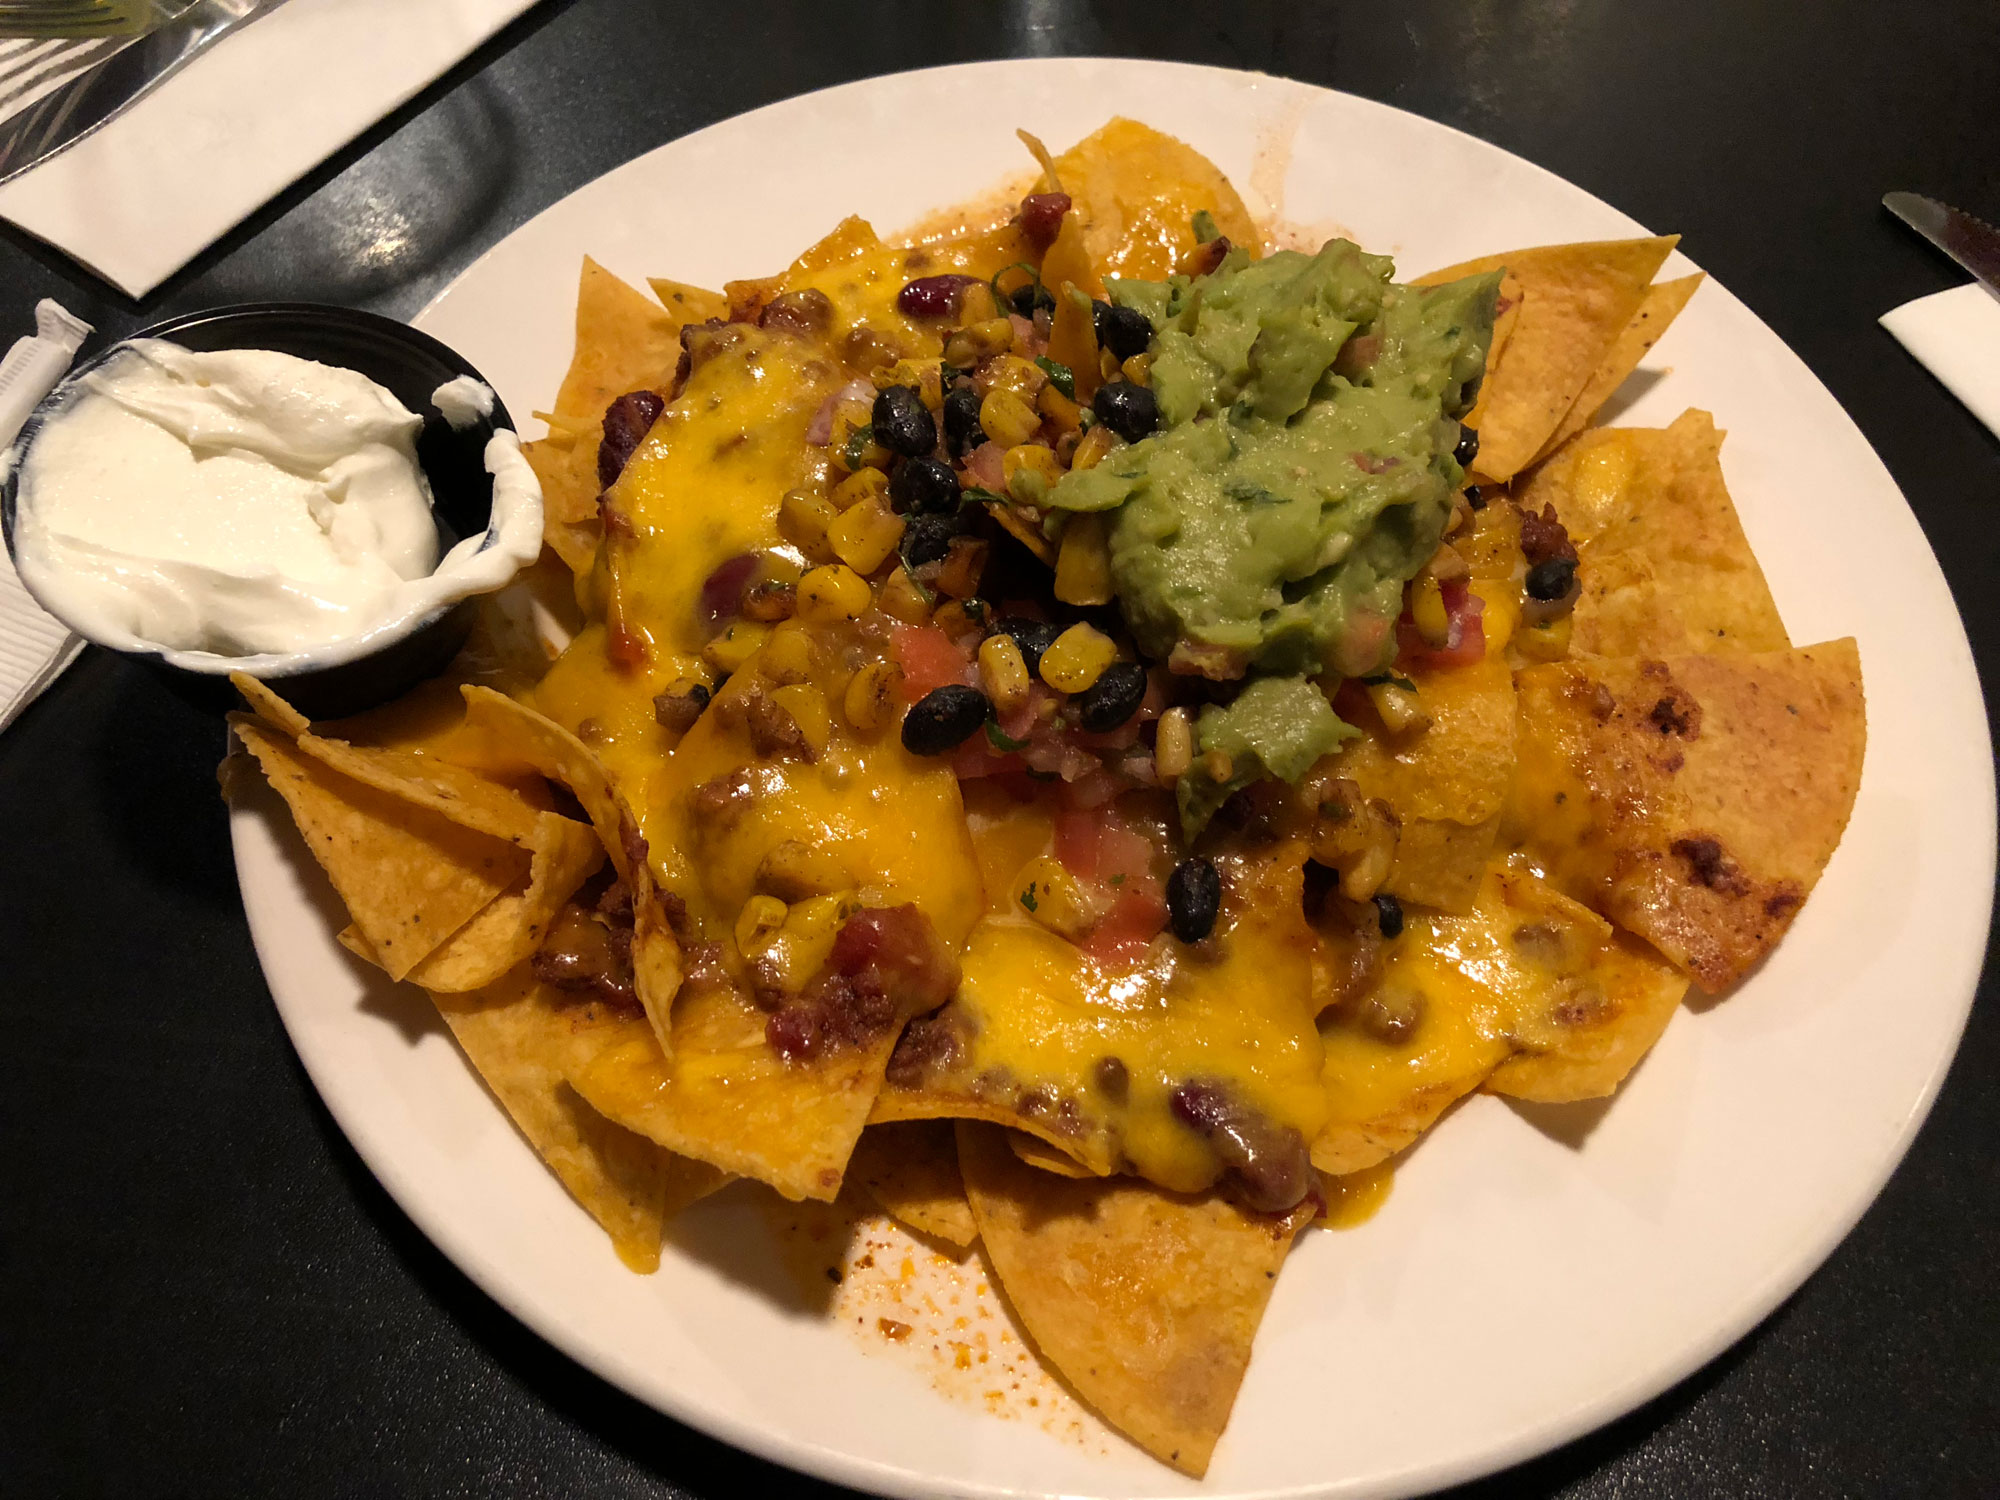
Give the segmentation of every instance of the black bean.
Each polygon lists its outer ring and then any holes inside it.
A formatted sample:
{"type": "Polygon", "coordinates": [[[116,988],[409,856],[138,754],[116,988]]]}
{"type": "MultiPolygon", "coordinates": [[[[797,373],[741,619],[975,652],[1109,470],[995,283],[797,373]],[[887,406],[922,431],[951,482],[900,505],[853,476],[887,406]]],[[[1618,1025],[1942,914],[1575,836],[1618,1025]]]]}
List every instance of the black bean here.
{"type": "Polygon", "coordinates": [[[1037,281],[1027,283],[1011,292],[1007,299],[1015,313],[1023,317],[1032,317],[1037,310],[1055,308],[1054,296],[1037,281]]]}
{"type": "Polygon", "coordinates": [[[1166,892],[1171,930],[1182,942],[1200,942],[1212,932],[1218,917],[1221,889],[1219,873],[1212,861],[1202,858],[1190,858],[1177,865],[1169,877],[1166,892]]]}
{"type": "Polygon", "coordinates": [[[1477,430],[1461,425],[1459,438],[1454,451],[1454,458],[1462,468],[1469,467],[1476,457],[1479,450],[1479,434],[1477,430]]]}
{"type": "Polygon", "coordinates": [[[881,390],[874,400],[871,417],[874,439],[892,452],[908,457],[927,455],[935,448],[937,439],[936,423],[915,388],[905,385],[894,385],[881,390]]]}
{"type": "Polygon", "coordinates": [[[1484,510],[1487,502],[1482,487],[1477,485],[1470,485],[1465,488],[1464,494],[1469,508],[1476,511],[1484,510]]]}
{"type": "Polygon", "coordinates": [[[896,470],[890,481],[889,492],[892,505],[896,510],[921,515],[954,512],[960,503],[960,491],[956,474],[945,461],[926,456],[906,459],[896,470]]]}
{"type": "Polygon", "coordinates": [[[1394,939],[1402,933],[1405,923],[1404,913],[1400,902],[1395,896],[1384,893],[1372,897],[1381,934],[1385,939],[1394,939]]]}
{"type": "Polygon", "coordinates": [[[947,684],[931,691],[910,708],[904,719],[901,736],[905,748],[915,755],[932,756],[948,753],[980,729],[993,712],[991,702],[981,690],[960,684],[947,684]]]}
{"type": "Polygon", "coordinates": [[[1125,724],[1136,713],[1147,691],[1147,673],[1142,663],[1121,660],[1111,663],[1093,684],[1077,696],[1078,720],[1084,730],[1091,733],[1108,733],[1125,724]]]}
{"type": "Polygon", "coordinates": [[[1527,571],[1524,587],[1529,596],[1537,601],[1552,602],[1564,598],[1573,586],[1577,565],[1575,558],[1554,557],[1538,563],[1527,571]]]}
{"type": "Polygon", "coordinates": [[[981,397],[975,389],[962,386],[953,389],[945,397],[943,405],[944,426],[948,448],[954,457],[962,457],[967,451],[980,445],[985,439],[980,420],[981,397]]]}
{"type": "Polygon", "coordinates": [[[1148,350],[1155,331],[1146,316],[1134,308],[1099,303],[1093,310],[1095,329],[1100,345],[1109,349],[1120,363],[1148,350]]]}
{"type": "Polygon", "coordinates": [[[994,632],[1006,635],[1013,639],[1023,659],[1030,677],[1036,676],[1043,655],[1063,631],[1064,627],[1055,623],[1018,616],[1009,616],[998,620],[994,632]]]}
{"type": "Polygon", "coordinates": [[[928,563],[940,561],[947,555],[952,541],[959,533],[958,518],[953,514],[920,514],[912,514],[906,523],[899,549],[907,567],[914,569],[928,563]]]}
{"type": "Polygon", "coordinates": [[[1129,442],[1137,442],[1153,432],[1160,422],[1157,399],[1150,389],[1124,379],[1100,386],[1093,399],[1092,410],[1115,434],[1129,442]]]}
{"type": "Polygon", "coordinates": [[[660,395],[650,390],[639,390],[622,395],[610,403],[605,412],[602,425],[603,433],[597,456],[597,469],[600,488],[607,488],[614,483],[667,404],[660,395]]]}

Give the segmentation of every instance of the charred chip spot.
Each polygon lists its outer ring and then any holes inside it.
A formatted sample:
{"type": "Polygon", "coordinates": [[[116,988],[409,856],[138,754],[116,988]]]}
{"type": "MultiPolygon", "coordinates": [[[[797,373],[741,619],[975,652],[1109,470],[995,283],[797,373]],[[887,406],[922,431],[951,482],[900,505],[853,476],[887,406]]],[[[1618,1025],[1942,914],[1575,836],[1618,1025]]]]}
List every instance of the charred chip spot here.
{"type": "Polygon", "coordinates": [[[1600,990],[1593,986],[1584,985],[1552,1007],[1551,1017],[1559,1026],[1572,1027],[1601,1024],[1612,1018],[1616,1012],[1615,1004],[1600,990]]]}
{"type": "Polygon", "coordinates": [[[1677,839],[1670,844],[1670,852],[1685,861],[1689,870],[1688,878],[1690,882],[1729,896],[1743,896],[1749,892],[1749,882],[1740,868],[1728,855],[1719,840],[1712,837],[1697,836],[1677,839]]]}
{"type": "Polygon", "coordinates": [[[1804,893],[1795,882],[1785,882],[1772,892],[1764,901],[1763,908],[1767,916],[1780,920],[1786,919],[1800,907],[1804,900],[1804,893]]]}
{"type": "Polygon", "coordinates": [[[1671,734],[1687,740],[1699,738],[1702,712],[1700,704],[1683,690],[1672,688],[1655,702],[1648,715],[1648,720],[1663,736],[1671,734]]]}

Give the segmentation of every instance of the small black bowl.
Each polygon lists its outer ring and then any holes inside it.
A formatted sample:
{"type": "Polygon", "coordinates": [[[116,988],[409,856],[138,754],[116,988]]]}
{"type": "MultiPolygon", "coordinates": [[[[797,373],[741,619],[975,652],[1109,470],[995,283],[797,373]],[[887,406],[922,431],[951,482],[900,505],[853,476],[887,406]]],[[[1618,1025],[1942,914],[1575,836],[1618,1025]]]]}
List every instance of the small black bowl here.
{"type": "MultiPolygon", "coordinates": [[[[430,403],[437,387],[459,376],[484,377],[447,345],[396,320],[361,310],[303,302],[265,302],[222,307],[169,319],[128,336],[167,340],[200,353],[242,348],[269,350],[354,370],[390,390],[405,407],[425,418],[415,449],[433,494],[440,557],[461,539],[487,531],[491,517],[493,482],[484,465],[484,450],[493,431],[515,426],[496,396],[491,417],[457,430],[430,403]]],[[[464,643],[476,615],[476,599],[467,599],[353,643],[346,642],[284,657],[215,658],[213,667],[163,663],[169,671],[213,679],[238,668],[265,680],[310,718],[339,717],[388,701],[446,666],[464,643]],[[324,663],[299,658],[328,657],[324,663]]],[[[17,458],[0,484],[0,533],[13,553],[18,481],[23,461],[41,425],[66,398],[76,378],[99,365],[117,347],[114,343],[81,365],[32,414],[14,442],[17,458]]]]}

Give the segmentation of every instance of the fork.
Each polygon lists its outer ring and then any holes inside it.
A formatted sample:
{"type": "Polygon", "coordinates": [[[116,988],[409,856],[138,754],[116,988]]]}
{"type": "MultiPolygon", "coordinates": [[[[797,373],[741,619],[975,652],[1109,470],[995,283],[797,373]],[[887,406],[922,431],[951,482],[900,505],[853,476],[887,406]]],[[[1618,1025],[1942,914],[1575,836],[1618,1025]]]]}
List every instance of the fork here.
{"type": "Polygon", "coordinates": [[[96,39],[116,37],[137,38],[188,8],[194,0],[0,0],[0,37],[36,39],[96,39]]]}

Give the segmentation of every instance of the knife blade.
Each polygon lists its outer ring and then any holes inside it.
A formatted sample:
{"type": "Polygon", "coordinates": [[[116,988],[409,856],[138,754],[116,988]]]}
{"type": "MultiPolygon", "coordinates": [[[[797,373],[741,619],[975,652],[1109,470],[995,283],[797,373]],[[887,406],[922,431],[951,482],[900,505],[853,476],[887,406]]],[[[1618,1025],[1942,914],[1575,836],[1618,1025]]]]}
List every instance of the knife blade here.
{"type": "Polygon", "coordinates": [[[32,168],[107,124],[221,38],[283,4],[285,0],[196,0],[195,4],[155,30],[121,48],[0,124],[0,184],[32,168]]]}
{"type": "Polygon", "coordinates": [[[1882,205],[1970,273],[1991,294],[2000,299],[2000,230],[1961,210],[1920,194],[1898,191],[1884,195],[1882,205]]]}

